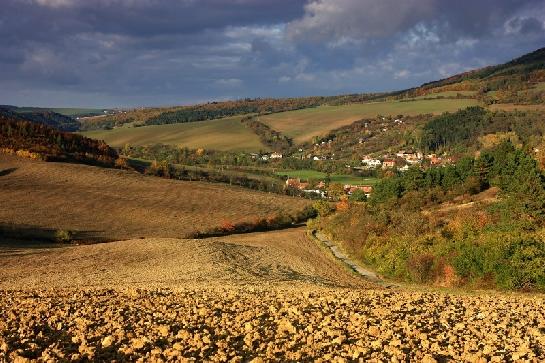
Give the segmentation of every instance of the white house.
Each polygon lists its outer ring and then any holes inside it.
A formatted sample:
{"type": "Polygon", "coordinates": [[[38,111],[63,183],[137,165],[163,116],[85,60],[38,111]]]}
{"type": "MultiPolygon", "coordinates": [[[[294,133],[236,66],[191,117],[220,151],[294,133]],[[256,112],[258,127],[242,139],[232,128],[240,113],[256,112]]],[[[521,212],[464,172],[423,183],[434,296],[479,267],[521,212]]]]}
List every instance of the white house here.
{"type": "Polygon", "coordinates": [[[383,164],[382,163],[380,160],[376,159],[363,159],[362,162],[362,164],[368,166],[366,167],[375,168],[379,167],[383,164]]]}
{"type": "Polygon", "coordinates": [[[271,159],[279,159],[283,158],[283,155],[279,153],[275,152],[273,152],[270,156],[271,159]]]}

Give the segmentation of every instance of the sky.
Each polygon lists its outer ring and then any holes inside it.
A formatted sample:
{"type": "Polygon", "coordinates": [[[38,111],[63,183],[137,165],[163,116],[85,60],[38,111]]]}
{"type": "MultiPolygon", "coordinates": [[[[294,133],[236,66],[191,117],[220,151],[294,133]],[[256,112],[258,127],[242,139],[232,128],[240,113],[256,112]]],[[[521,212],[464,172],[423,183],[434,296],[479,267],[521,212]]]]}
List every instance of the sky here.
{"type": "Polygon", "coordinates": [[[129,107],[189,104],[217,100],[263,97],[284,97],[389,91],[412,87],[471,69],[501,63],[545,46],[545,0],[204,0],[0,0],[0,104],[52,107],[129,107]]]}

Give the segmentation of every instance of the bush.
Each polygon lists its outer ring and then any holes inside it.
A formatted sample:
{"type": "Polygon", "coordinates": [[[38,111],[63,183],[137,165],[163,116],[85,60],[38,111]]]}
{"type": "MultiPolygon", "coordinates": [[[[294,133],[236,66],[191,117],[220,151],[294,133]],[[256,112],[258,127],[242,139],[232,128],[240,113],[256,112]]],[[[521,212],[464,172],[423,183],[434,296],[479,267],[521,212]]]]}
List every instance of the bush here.
{"type": "Polygon", "coordinates": [[[330,204],[330,203],[324,200],[319,200],[313,203],[313,207],[317,212],[318,216],[323,217],[327,216],[332,213],[334,209],[330,204]]]}
{"type": "Polygon", "coordinates": [[[55,241],[59,243],[68,243],[72,242],[74,235],[74,233],[72,231],[68,230],[57,230],[55,233],[55,241]]]}
{"type": "Polygon", "coordinates": [[[357,189],[359,190],[356,190],[350,195],[349,200],[355,202],[363,202],[367,201],[367,197],[364,191],[357,189]]]}

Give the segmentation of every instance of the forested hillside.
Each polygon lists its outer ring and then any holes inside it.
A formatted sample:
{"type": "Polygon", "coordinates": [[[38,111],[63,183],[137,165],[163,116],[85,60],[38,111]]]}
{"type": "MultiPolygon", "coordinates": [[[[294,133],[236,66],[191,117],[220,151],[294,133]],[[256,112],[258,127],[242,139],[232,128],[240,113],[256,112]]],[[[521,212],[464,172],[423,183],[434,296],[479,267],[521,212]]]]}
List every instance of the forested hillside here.
{"type": "Polygon", "coordinates": [[[369,203],[346,203],[332,215],[325,213],[312,225],[326,231],[334,238],[341,241],[351,253],[386,276],[395,279],[446,286],[464,286],[545,291],[545,245],[542,240],[545,230],[545,177],[532,156],[507,141],[485,152],[478,159],[466,158],[451,166],[424,170],[413,168],[401,175],[388,178],[376,185],[369,203]]]}
{"type": "Polygon", "coordinates": [[[479,149],[487,139],[492,142],[492,137],[499,138],[511,137],[530,147],[538,147],[542,142],[542,138],[545,134],[545,125],[542,112],[532,111],[505,112],[501,111],[495,112],[488,111],[480,107],[472,107],[455,113],[447,113],[431,120],[423,128],[421,146],[423,150],[434,152],[451,152],[455,151],[467,153],[479,149]]]}
{"type": "Polygon", "coordinates": [[[118,153],[103,142],[87,138],[77,134],[63,132],[44,124],[0,115],[0,151],[36,159],[57,161],[58,160],[75,161],[89,163],[95,163],[109,165],[113,165],[118,153]]]}
{"type": "Polygon", "coordinates": [[[0,106],[0,115],[13,119],[22,119],[51,126],[62,131],[75,131],[79,129],[79,124],[75,119],[52,111],[39,109],[33,109],[31,110],[18,108],[14,106],[0,106]]]}
{"type": "Polygon", "coordinates": [[[545,102],[545,90],[543,86],[545,79],[545,47],[501,65],[491,66],[463,73],[444,79],[424,84],[422,86],[404,91],[397,98],[403,98],[437,94],[448,94],[448,92],[465,92],[472,91],[471,96],[480,100],[486,104],[503,103],[528,104],[539,104],[545,102]]]}

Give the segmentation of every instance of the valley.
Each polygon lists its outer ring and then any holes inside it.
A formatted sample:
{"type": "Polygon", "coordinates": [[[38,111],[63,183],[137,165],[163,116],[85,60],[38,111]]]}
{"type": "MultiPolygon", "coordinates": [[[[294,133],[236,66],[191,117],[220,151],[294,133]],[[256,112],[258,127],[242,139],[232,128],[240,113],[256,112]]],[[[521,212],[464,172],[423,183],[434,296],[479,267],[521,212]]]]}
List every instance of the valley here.
{"type": "MultiPolygon", "coordinates": [[[[412,88],[389,92],[283,98],[248,98],[175,106],[120,108],[55,108],[0,106],[0,361],[27,362],[71,361],[242,362],[296,361],[339,362],[363,361],[422,362],[537,362],[545,360],[545,123],[543,117],[545,48],[506,63],[469,71],[412,88]]],[[[243,86],[235,78],[219,83],[243,86]]]]}

